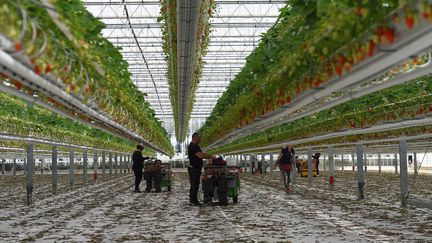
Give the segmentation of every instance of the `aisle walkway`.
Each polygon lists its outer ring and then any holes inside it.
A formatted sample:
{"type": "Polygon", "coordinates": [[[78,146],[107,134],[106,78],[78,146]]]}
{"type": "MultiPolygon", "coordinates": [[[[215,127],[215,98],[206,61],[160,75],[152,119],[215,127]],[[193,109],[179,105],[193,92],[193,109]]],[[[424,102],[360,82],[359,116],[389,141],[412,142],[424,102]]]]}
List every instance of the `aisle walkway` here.
{"type": "MultiPolygon", "coordinates": [[[[339,242],[400,241],[400,235],[384,234],[376,229],[376,224],[365,227],[362,222],[355,222],[359,219],[342,218],[333,213],[340,210],[342,215],[343,208],[327,205],[325,201],[308,199],[301,195],[286,195],[276,188],[258,184],[250,177],[243,181],[239,204],[225,207],[215,206],[207,206],[200,208],[189,206],[187,197],[188,185],[185,173],[176,173],[173,192],[133,194],[131,190],[132,175],[130,175],[71,191],[55,196],[39,200],[30,208],[24,206],[0,212],[0,239],[7,241],[19,240],[74,241],[112,242],[117,241],[140,241],[149,242],[172,241],[188,242],[195,241],[213,241],[250,242],[254,241],[339,242]]],[[[410,237],[420,237],[417,233],[410,237]]]]}

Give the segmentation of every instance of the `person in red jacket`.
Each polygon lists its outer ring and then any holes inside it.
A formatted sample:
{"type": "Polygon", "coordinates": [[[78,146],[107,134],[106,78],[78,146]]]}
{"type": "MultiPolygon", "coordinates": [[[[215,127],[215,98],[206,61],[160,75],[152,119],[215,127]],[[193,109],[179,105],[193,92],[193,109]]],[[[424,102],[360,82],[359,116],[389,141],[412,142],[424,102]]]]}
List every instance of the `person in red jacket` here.
{"type": "Polygon", "coordinates": [[[278,165],[280,170],[282,180],[284,184],[286,192],[288,193],[291,191],[289,187],[291,170],[292,170],[293,162],[295,157],[295,153],[294,149],[292,145],[289,145],[284,148],[281,151],[275,164],[275,168],[277,164],[278,165]]]}

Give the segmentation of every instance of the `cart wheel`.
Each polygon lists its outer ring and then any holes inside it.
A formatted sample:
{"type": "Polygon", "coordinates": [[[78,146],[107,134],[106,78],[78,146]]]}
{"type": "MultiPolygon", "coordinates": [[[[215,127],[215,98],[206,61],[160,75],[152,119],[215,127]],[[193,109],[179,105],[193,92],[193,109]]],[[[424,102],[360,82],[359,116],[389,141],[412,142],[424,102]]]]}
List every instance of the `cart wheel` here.
{"type": "Polygon", "coordinates": [[[234,196],[233,199],[233,203],[236,204],[238,203],[238,196],[234,196]]]}

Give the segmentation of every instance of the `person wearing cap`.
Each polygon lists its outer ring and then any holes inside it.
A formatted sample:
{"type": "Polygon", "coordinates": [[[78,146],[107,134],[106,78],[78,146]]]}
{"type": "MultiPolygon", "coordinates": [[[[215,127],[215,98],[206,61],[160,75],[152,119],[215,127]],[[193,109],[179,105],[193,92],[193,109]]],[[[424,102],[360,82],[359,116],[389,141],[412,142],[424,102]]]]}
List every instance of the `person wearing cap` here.
{"type": "Polygon", "coordinates": [[[141,192],[139,188],[139,186],[142,180],[143,175],[142,172],[144,165],[144,161],[150,158],[148,157],[143,157],[142,152],[144,148],[144,146],[139,144],[136,146],[137,150],[133,152],[132,159],[133,163],[132,170],[134,171],[135,177],[135,188],[134,192],[136,193],[140,193],[141,192]]]}
{"type": "Polygon", "coordinates": [[[216,160],[217,158],[216,156],[212,155],[202,152],[201,148],[200,148],[199,144],[201,140],[199,133],[195,132],[192,136],[192,140],[188,147],[188,154],[189,162],[188,171],[190,183],[189,199],[192,206],[199,206],[203,205],[198,201],[198,193],[202,167],[203,169],[203,159],[209,159],[216,160]]]}

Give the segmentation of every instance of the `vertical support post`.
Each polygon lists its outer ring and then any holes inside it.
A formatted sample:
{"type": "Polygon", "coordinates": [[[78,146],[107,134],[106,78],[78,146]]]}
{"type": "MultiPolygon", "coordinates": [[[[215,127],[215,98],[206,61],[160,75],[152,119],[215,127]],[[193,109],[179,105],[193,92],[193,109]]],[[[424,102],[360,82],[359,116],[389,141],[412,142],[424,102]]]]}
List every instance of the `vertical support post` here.
{"type": "Polygon", "coordinates": [[[2,173],[1,171],[2,175],[5,175],[5,158],[3,158],[1,159],[2,163],[2,173]]]}
{"type": "Polygon", "coordinates": [[[273,174],[273,173],[274,169],[273,171],[274,163],[274,155],[272,152],[270,155],[270,173],[273,174]]]}
{"type": "Polygon", "coordinates": [[[124,170],[125,166],[124,168],[123,154],[121,154],[119,155],[120,165],[120,174],[123,174],[124,172],[124,170]]]}
{"type": "Polygon", "coordinates": [[[398,158],[396,152],[394,155],[394,163],[395,173],[397,176],[398,172],[398,158]]]}
{"type": "Polygon", "coordinates": [[[295,157],[297,155],[294,155],[292,167],[291,173],[292,173],[291,179],[292,177],[292,183],[293,185],[296,184],[297,170],[296,160],[295,157]]]}
{"type": "MultiPolygon", "coordinates": [[[[324,153],[323,156],[323,173],[326,169],[326,157],[324,153]]],[[[318,167],[317,169],[319,169],[318,167]]]]}
{"type": "MultiPolygon", "coordinates": [[[[128,165],[127,171],[128,173],[132,173],[131,168],[132,170],[132,160],[131,155],[127,154],[127,167],[128,165]]],[[[174,160],[173,163],[174,164],[175,164],[174,160]]]]}
{"type": "Polygon", "coordinates": [[[113,165],[112,156],[112,152],[109,152],[109,174],[111,177],[112,173],[113,165]]]}
{"type": "Polygon", "coordinates": [[[106,152],[104,149],[102,152],[102,174],[103,178],[105,178],[106,170],[106,152]]]}
{"type": "Polygon", "coordinates": [[[344,171],[344,154],[341,154],[341,170],[344,171]]]}
{"type": "Polygon", "coordinates": [[[70,148],[69,153],[69,186],[72,187],[74,186],[75,176],[75,163],[74,149],[72,148],[70,148]]]}
{"type": "Polygon", "coordinates": [[[40,167],[41,171],[42,176],[44,172],[44,160],[45,160],[42,156],[41,161],[41,169],[40,167]]]}
{"type": "Polygon", "coordinates": [[[362,144],[358,144],[357,147],[357,170],[358,188],[358,198],[360,199],[364,199],[364,193],[365,181],[363,167],[363,146],[362,144]]]}
{"type": "Polygon", "coordinates": [[[407,202],[406,201],[408,197],[409,193],[408,184],[408,177],[407,156],[407,150],[406,146],[407,142],[405,139],[403,139],[399,141],[399,145],[400,165],[400,176],[401,196],[401,205],[402,207],[406,207],[407,202]]]}
{"type": "Polygon", "coordinates": [[[96,149],[94,150],[93,159],[93,178],[95,182],[97,179],[98,162],[98,154],[96,149]]]}
{"type": "Polygon", "coordinates": [[[308,153],[307,151],[308,159],[308,187],[310,187],[312,182],[312,170],[313,172],[312,167],[312,148],[310,147],[308,147],[308,153]]]}
{"type": "Polygon", "coordinates": [[[114,161],[115,165],[114,166],[115,176],[119,175],[118,174],[118,154],[116,153],[114,153],[114,161]]]}
{"type": "Polygon", "coordinates": [[[23,164],[23,175],[26,175],[27,173],[27,158],[25,158],[23,164]]]}
{"type": "Polygon", "coordinates": [[[352,166],[352,171],[355,171],[355,155],[353,154],[351,154],[352,166]]]}
{"type": "Polygon", "coordinates": [[[414,171],[414,175],[417,175],[418,173],[418,167],[417,158],[417,154],[415,151],[413,155],[414,171]]]}
{"type": "Polygon", "coordinates": [[[367,173],[368,162],[367,158],[367,154],[365,152],[364,155],[364,172],[367,173]]]}
{"type": "Polygon", "coordinates": [[[35,163],[33,155],[33,143],[29,143],[27,147],[27,161],[28,165],[27,178],[26,176],[27,182],[26,186],[27,196],[27,203],[29,206],[32,201],[33,185],[33,179],[34,173],[35,163]]]}
{"type": "Polygon", "coordinates": [[[378,173],[381,173],[382,169],[382,160],[381,153],[378,153],[378,173]]]}
{"type": "Polygon", "coordinates": [[[12,172],[13,176],[16,176],[16,172],[17,158],[15,158],[13,159],[13,163],[12,172]]]}
{"type": "Polygon", "coordinates": [[[328,152],[329,170],[329,183],[332,187],[334,183],[334,178],[335,162],[333,152],[333,148],[334,147],[330,146],[328,148],[328,152]]]}
{"type": "Polygon", "coordinates": [[[52,190],[53,194],[57,194],[58,182],[58,157],[57,146],[53,145],[55,146],[52,146],[52,156],[51,161],[52,159],[52,172],[51,170],[52,176],[51,175],[52,184],[52,190]]]}
{"type": "Polygon", "coordinates": [[[87,149],[84,149],[83,154],[83,181],[84,185],[87,185],[87,177],[88,161],[88,153],[87,149]]]}

